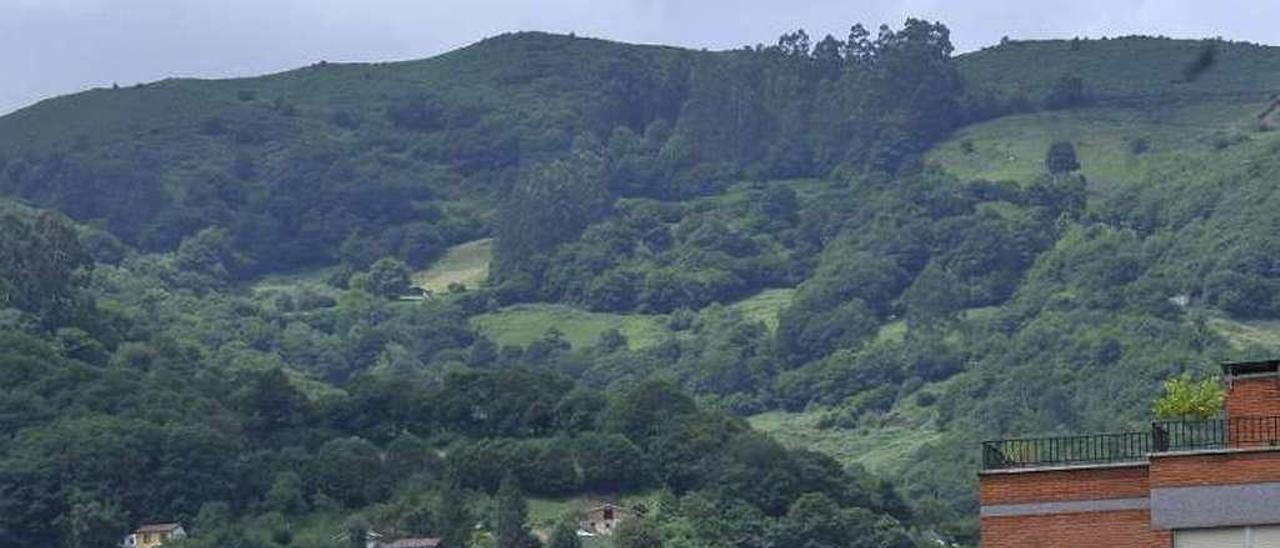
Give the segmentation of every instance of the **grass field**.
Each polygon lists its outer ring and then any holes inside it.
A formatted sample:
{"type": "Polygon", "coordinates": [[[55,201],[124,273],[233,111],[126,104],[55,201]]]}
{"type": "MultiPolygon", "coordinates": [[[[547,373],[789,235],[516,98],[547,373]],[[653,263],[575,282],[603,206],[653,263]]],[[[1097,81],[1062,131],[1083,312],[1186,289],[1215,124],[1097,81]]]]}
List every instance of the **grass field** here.
{"type": "Polygon", "coordinates": [[[268,275],[253,280],[249,286],[250,291],[256,294],[274,291],[291,291],[305,288],[314,291],[326,294],[335,294],[338,290],[327,283],[328,279],[338,267],[319,267],[302,270],[268,275]]]}
{"type": "Polygon", "coordinates": [[[412,279],[415,286],[437,293],[446,291],[451,283],[460,283],[469,288],[479,287],[487,278],[492,257],[492,239],[482,239],[451,247],[445,255],[428,268],[415,274],[412,279]]]}
{"type": "Polygon", "coordinates": [[[1117,108],[1096,108],[1034,113],[1006,117],[964,128],[928,153],[927,159],[964,180],[974,179],[1028,181],[1044,173],[1044,155],[1050,144],[1061,139],[1075,144],[1082,172],[1095,186],[1138,181],[1154,166],[1168,163],[1170,159],[1215,153],[1215,143],[1221,139],[1270,137],[1256,131],[1256,115],[1265,108],[1266,102],[1212,102],[1153,110],[1117,108]],[[1146,152],[1137,155],[1131,147],[1140,138],[1150,146],[1146,152]]]}
{"type": "Polygon", "coordinates": [[[790,413],[782,411],[773,411],[749,417],[749,421],[754,428],[769,434],[782,444],[791,447],[808,449],[829,455],[841,463],[861,465],[874,473],[885,473],[900,467],[917,449],[939,438],[940,433],[928,426],[888,426],[867,429],[819,428],[817,424],[822,415],[821,411],[790,413]]]}
{"type": "Polygon", "coordinates": [[[765,323],[771,332],[776,330],[778,323],[778,314],[791,303],[796,290],[792,288],[778,288],[765,290],[731,305],[731,307],[739,312],[746,318],[765,323]]]}
{"type": "MultiPolygon", "coordinates": [[[[663,315],[601,313],[588,311],[566,305],[540,303],[515,305],[496,312],[480,315],[471,319],[473,326],[501,345],[526,345],[541,338],[552,328],[558,329],[574,348],[586,348],[596,344],[601,333],[608,329],[618,329],[628,340],[630,349],[649,347],[675,334],[666,326],[667,316],[663,315]]],[[[729,306],[751,319],[763,322],[772,330],[778,326],[778,313],[791,302],[795,290],[787,288],[765,290],[729,306]]]]}
{"type": "Polygon", "coordinates": [[[873,425],[856,428],[820,428],[818,424],[826,410],[818,409],[797,413],[773,411],[752,416],[748,419],[753,427],[767,433],[788,447],[803,448],[826,454],[847,465],[860,465],[877,474],[891,474],[902,467],[902,463],[912,458],[918,449],[941,438],[942,434],[935,425],[933,408],[919,406],[917,396],[922,393],[942,394],[949,380],[923,386],[918,392],[902,399],[888,412],[878,417],[873,425]]]}
{"type": "Polygon", "coordinates": [[[601,333],[610,328],[618,329],[629,341],[629,346],[634,349],[652,346],[672,333],[665,325],[666,316],[634,314],[627,315],[591,312],[564,305],[542,304],[527,304],[513,306],[494,313],[477,316],[472,319],[472,325],[501,345],[526,345],[542,337],[552,328],[558,329],[574,348],[585,348],[595,345],[601,333]]]}
{"type": "Polygon", "coordinates": [[[1250,349],[1259,349],[1273,354],[1280,353],[1280,320],[1256,320],[1252,321],[1236,320],[1223,317],[1214,317],[1209,320],[1209,326],[1225,338],[1235,348],[1243,350],[1250,349]]]}

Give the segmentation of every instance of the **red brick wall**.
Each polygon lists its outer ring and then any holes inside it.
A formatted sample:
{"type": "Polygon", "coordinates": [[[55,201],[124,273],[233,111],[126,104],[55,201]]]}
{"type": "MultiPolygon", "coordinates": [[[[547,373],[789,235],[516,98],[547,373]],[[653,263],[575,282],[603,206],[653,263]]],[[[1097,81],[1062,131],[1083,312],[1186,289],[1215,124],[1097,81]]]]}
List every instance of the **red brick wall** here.
{"type": "Polygon", "coordinates": [[[1224,485],[1280,481],[1280,451],[1263,450],[1259,451],[1194,455],[1177,455],[1153,456],[1150,461],[1150,488],[1177,487],[1211,485],[1224,485]]]}
{"type": "Polygon", "coordinates": [[[1228,417],[1260,416],[1280,416],[1280,376],[1267,376],[1261,377],[1232,379],[1225,402],[1225,407],[1228,417]]]}
{"type": "Polygon", "coordinates": [[[1149,497],[1147,465],[1143,464],[1118,467],[1096,467],[1062,470],[1032,471],[986,474],[980,478],[980,502],[985,505],[1127,498],[1149,497]]]}
{"type": "MultiPolygon", "coordinates": [[[[983,548],[1168,548],[1173,544],[1168,531],[1151,531],[1149,510],[1127,510],[1123,511],[1070,513],[1046,515],[983,517],[980,521],[983,548]]],[[[980,500],[983,505],[991,505],[1138,498],[1149,497],[1148,469],[1146,465],[1122,466],[984,474],[980,479],[980,500]]]]}
{"type": "Polygon", "coordinates": [[[1133,510],[1132,511],[1009,517],[989,517],[981,519],[982,548],[1169,548],[1173,545],[1170,531],[1151,531],[1149,510],[1133,510]]]}

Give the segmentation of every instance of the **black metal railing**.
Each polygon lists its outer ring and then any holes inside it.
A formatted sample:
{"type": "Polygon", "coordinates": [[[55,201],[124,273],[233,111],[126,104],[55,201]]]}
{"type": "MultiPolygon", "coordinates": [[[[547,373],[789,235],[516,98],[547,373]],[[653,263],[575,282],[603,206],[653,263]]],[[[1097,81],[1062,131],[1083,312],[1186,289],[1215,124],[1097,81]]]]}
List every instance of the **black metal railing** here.
{"type": "Polygon", "coordinates": [[[1152,423],[1151,430],[1080,436],[1034,438],[987,441],[982,444],[984,469],[989,470],[1145,461],[1150,453],[1258,447],[1280,447],[1280,416],[1223,418],[1222,419],[1175,421],[1160,421],[1152,423]]]}
{"type": "Polygon", "coordinates": [[[1253,447],[1264,446],[1275,447],[1280,446],[1280,416],[1258,416],[1256,417],[1237,417],[1230,420],[1228,434],[1228,442],[1231,447],[1253,447]]]}
{"type": "Polygon", "coordinates": [[[984,468],[988,470],[1029,467],[1059,466],[1063,465],[1118,462],[1145,459],[1152,451],[1152,438],[1150,432],[1127,432],[1121,433],[1080,436],[1039,438],[990,441],[983,443],[984,468]]]}

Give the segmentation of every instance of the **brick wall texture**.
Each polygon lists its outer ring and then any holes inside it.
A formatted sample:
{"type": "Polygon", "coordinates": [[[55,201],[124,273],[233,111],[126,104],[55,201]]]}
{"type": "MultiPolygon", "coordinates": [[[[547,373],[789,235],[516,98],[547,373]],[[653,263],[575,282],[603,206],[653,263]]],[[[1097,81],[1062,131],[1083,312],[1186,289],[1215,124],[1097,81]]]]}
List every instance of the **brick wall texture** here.
{"type": "Polygon", "coordinates": [[[1195,455],[1177,455],[1153,456],[1150,460],[1149,485],[1154,488],[1218,485],[1230,485],[1250,483],[1280,482],[1280,452],[1270,451],[1259,451],[1195,455]]]}
{"type": "Polygon", "coordinates": [[[1149,497],[1148,472],[1146,464],[1133,466],[989,474],[983,476],[980,485],[980,503],[985,505],[1133,498],[1149,497]]]}
{"type": "MultiPolygon", "coordinates": [[[[1073,547],[1124,548],[1169,548],[1172,542],[1169,532],[1150,530],[1150,513],[1146,510],[1126,510],[1025,516],[981,517],[982,547],[987,548],[1064,548],[1073,547]]],[[[1149,497],[1148,470],[1146,465],[1117,467],[1100,467],[1059,470],[986,474],[980,479],[980,501],[983,506],[995,505],[1138,498],[1149,497]]]]}
{"type": "Polygon", "coordinates": [[[1042,516],[998,517],[982,518],[982,548],[1169,548],[1173,545],[1171,531],[1151,531],[1149,511],[1144,510],[1047,515],[1042,516]]]}
{"type": "Polygon", "coordinates": [[[1232,381],[1225,402],[1225,408],[1228,417],[1267,416],[1280,416],[1280,376],[1267,376],[1251,378],[1237,378],[1232,381]]]}

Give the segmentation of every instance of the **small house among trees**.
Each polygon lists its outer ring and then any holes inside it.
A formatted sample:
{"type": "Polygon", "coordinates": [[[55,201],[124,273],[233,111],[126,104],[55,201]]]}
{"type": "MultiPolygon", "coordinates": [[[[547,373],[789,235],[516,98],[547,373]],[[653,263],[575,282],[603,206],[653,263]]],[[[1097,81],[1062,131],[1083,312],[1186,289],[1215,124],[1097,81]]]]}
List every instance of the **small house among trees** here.
{"type": "Polygon", "coordinates": [[[608,535],[613,533],[621,522],[634,516],[633,510],[611,503],[606,503],[587,509],[579,529],[596,534],[608,535]]]}
{"type": "Polygon", "coordinates": [[[171,540],[185,539],[187,535],[180,523],[160,523],[158,524],[144,524],[124,538],[122,544],[123,548],[153,548],[162,545],[171,540]]]}
{"type": "Polygon", "coordinates": [[[385,548],[441,548],[442,542],[440,538],[429,538],[424,537],[420,538],[404,538],[396,540],[390,543],[385,544],[385,548]]]}

